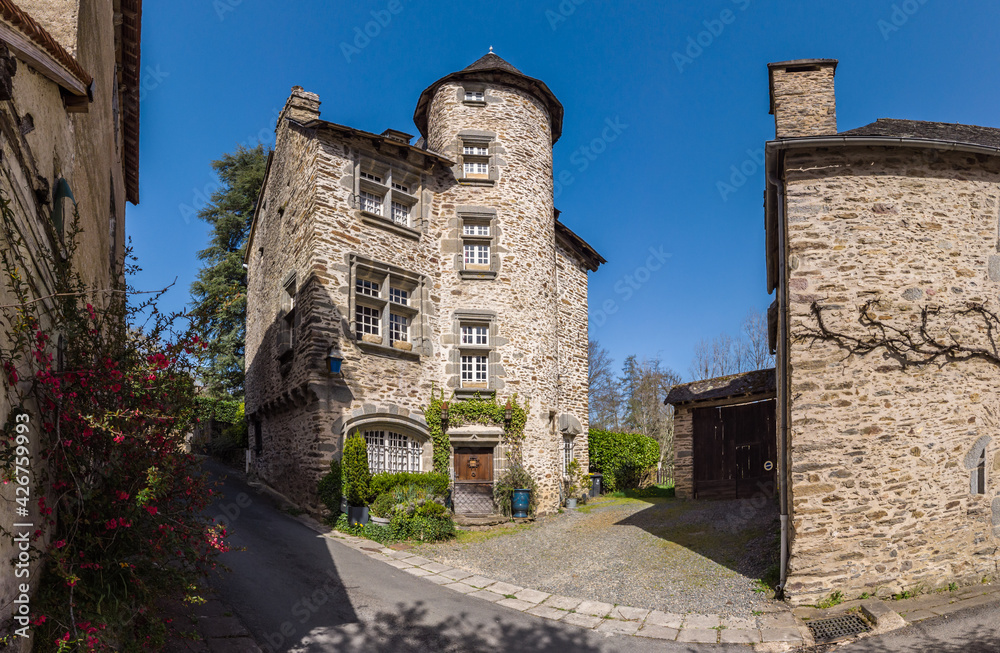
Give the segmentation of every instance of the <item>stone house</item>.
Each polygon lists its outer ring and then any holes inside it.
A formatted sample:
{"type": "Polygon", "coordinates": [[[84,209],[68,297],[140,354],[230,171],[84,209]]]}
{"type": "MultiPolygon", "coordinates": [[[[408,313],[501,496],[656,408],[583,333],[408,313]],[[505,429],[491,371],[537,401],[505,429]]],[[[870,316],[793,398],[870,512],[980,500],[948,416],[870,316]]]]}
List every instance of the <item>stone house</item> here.
{"type": "MultiPolygon", "coordinates": [[[[65,251],[65,235],[77,205],[81,229],[74,261],[84,280],[95,289],[107,289],[123,269],[125,202],[138,203],[138,157],[141,0],[0,0],[0,186],[15,218],[14,230],[36,266],[23,272],[40,298],[52,294],[52,271],[38,252],[58,256],[65,251]]],[[[0,575],[0,624],[8,622],[17,580],[11,572],[0,575]]],[[[0,487],[0,521],[8,528],[16,522],[13,483],[0,487]]],[[[6,569],[15,553],[10,538],[0,539],[0,557],[6,569]]],[[[5,387],[0,403],[0,421],[6,421],[11,407],[11,389],[5,387]]],[[[5,283],[0,289],[0,304],[13,303],[5,283]]],[[[6,249],[16,245],[5,241],[0,246],[6,249]]],[[[91,301],[100,302],[100,292],[91,301]]]]}
{"type": "Polygon", "coordinates": [[[1000,379],[995,333],[1000,292],[1000,129],[951,124],[882,119],[851,131],[837,132],[834,80],[837,60],[813,59],[769,64],[771,111],[775,118],[776,138],[766,144],[766,230],[768,291],[777,293],[772,323],[776,350],[777,429],[784,528],[783,587],[793,602],[813,602],[838,589],[851,599],[864,592],[933,589],[952,582],[973,583],[998,575],[1000,536],[1000,441],[997,436],[1000,401],[993,385],[1000,379]]]}
{"type": "MultiPolygon", "coordinates": [[[[340,458],[345,435],[360,431],[367,441],[373,471],[432,471],[434,448],[423,413],[435,391],[453,401],[493,396],[502,404],[513,397],[528,405],[523,462],[539,486],[539,511],[552,512],[559,506],[564,466],[574,457],[587,466],[587,276],[605,260],[561,222],[553,204],[552,147],[561,134],[563,107],[544,83],[525,75],[491,52],[465,69],[436,80],[419,97],[414,117],[420,138],[390,128],[378,135],[320,119],[320,97],[295,86],[277,122],[275,151],[270,159],[245,255],[248,279],[246,407],[250,429],[250,472],[313,509],[319,509],[315,486],[332,458],[340,458]],[[340,373],[331,373],[331,361],[343,361],[340,373]]],[[[477,501],[508,464],[500,426],[448,427],[450,474],[467,481],[469,460],[476,460],[477,486],[454,487],[456,512],[492,511],[492,504],[477,501]]]]}

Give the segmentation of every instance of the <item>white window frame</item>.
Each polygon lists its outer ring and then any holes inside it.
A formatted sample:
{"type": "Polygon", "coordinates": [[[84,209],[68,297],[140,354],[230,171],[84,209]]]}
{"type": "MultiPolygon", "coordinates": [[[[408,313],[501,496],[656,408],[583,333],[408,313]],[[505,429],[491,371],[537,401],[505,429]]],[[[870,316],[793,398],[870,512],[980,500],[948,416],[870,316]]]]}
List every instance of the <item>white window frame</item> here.
{"type": "Polygon", "coordinates": [[[355,310],[355,331],[359,336],[365,334],[376,336],[381,336],[381,310],[377,308],[364,304],[358,303],[355,310]]]}
{"type": "Polygon", "coordinates": [[[380,184],[383,183],[383,179],[381,176],[373,174],[368,172],[362,171],[360,174],[363,179],[366,179],[380,184]]]}
{"type": "Polygon", "coordinates": [[[391,218],[393,222],[400,225],[410,227],[410,213],[411,207],[407,204],[395,201],[391,201],[391,218]]]}
{"type": "Polygon", "coordinates": [[[464,101],[469,102],[485,102],[485,91],[476,91],[466,90],[464,96],[464,101]]]}
{"type": "Polygon", "coordinates": [[[490,224],[463,224],[463,236],[475,236],[490,237],[490,224]]]}
{"type": "Polygon", "coordinates": [[[481,162],[478,161],[474,162],[467,162],[463,163],[464,176],[468,178],[473,178],[479,176],[486,177],[489,173],[489,166],[488,162],[481,162]]]}
{"type": "Polygon", "coordinates": [[[384,197],[371,192],[362,190],[359,195],[361,206],[361,210],[376,215],[383,216],[384,197]]]}
{"type": "Polygon", "coordinates": [[[390,344],[394,342],[409,342],[409,328],[410,318],[390,311],[389,316],[389,328],[390,344]]]}
{"type": "Polygon", "coordinates": [[[473,243],[468,243],[463,246],[463,257],[465,266],[474,265],[490,265],[490,246],[487,244],[473,243]]]}
{"type": "Polygon", "coordinates": [[[575,459],[575,438],[571,436],[563,436],[563,445],[562,468],[563,476],[568,476],[570,463],[575,459]]]}
{"type": "Polygon", "coordinates": [[[377,282],[362,278],[358,278],[355,285],[356,293],[362,295],[372,297],[379,297],[380,293],[380,284],[377,282]]]}
{"type": "Polygon", "coordinates": [[[461,325],[461,345],[484,346],[489,346],[489,326],[485,325],[461,325]]]}
{"type": "Polygon", "coordinates": [[[487,352],[483,352],[470,355],[463,354],[460,361],[461,367],[461,379],[463,387],[473,387],[482,384],[488,384],[489,365],[487,352]]]}
{"type": "Polygon", "coordinates": [[[391,303],[403,306],[409,306],[410,291],[397,287],[390,286],[389,291],[389,300],[391,303]]]}
{"type": "Polygon", "coordinates": [[[369,429],[364,432],[369,465],[369,469],[372,474],[384,472],[422,472],[422,444],[411,436],[388,429],[369,429]]]}
{"type": "Polygon", "coordinates": [[[468,156],[476,156],[485,157],[489,156],[488,145],[475,143],[470,145],[463,145],[463,155],[468,156]]]}

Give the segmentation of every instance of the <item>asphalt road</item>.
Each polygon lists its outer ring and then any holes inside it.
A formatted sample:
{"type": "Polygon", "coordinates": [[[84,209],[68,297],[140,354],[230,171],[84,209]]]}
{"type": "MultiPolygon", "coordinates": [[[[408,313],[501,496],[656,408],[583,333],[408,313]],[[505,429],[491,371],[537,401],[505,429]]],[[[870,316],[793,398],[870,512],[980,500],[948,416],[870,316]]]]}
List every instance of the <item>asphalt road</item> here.
{"type": "MultiPolygon", "coordinates": [[[[270,652],[404,653],[485,652],[610,653],[752,651],[749,647],[687,644],[625,636],[613,636],[541,619],[444,589],[405,573],[322,536],[280,510],[270,500],[235,477],[227,476],[227,467],[207,460],[204,467],[211,473],[223,495],[213,502],[211,515],[229,524],[234,551],[223,555],[222,562],[232,570],[212,577],[212,585],[245,623],[263,649],[270,652]]],[[[880,637],[874,637],[837,648],[838,653],[878,653],[928,651],[939,653],[1000,653],[1000,606],[988,606],[933,620],[880,637]]]]}

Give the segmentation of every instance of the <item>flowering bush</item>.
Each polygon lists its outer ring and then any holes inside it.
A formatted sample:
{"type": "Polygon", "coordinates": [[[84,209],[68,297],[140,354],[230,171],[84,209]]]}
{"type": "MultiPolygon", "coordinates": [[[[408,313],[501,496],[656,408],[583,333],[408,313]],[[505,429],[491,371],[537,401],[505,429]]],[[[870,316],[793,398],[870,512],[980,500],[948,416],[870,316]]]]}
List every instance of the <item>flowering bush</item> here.
{"type": "MultiPolygon", "coordinates": [[[[0,459],[8,482],[17,450],[14,435],[17,415],[28,414],[32,430],[33,520],[41,526],[33,534],[33,556],[42,560],[42,578],[33,574],[32,635],[35,651],[154,651],[162,642],[164,627],[151,608],[155,597],[184,594],[192,599],[201,576],[216,564],[217,553],[226,550],[225,532],[201,515],[213,493],[195,458],[183,451],[184,436],[191,430],[195,412],[192,353],[203,344],[195,337],[173,331],[174,319],[157,313],[154,299],[133,306],[127,299],[134,294],[122,284],[96,291],[84,285],[71,264],[78,231],[72,229],[66,240],[69,258],[49,257],[46,263],[55,273],[56,293],[40,300],[27,280],[28,262],[19,257],[20,247],[4,247],[0,257],[15,304],[1,307],[8,332],[0,336],[4,386],[12,408],[0,442],[0,459]]],[[[7,200],[0,196],[3,234],[7,243],[19,242],[7,200]]]]}

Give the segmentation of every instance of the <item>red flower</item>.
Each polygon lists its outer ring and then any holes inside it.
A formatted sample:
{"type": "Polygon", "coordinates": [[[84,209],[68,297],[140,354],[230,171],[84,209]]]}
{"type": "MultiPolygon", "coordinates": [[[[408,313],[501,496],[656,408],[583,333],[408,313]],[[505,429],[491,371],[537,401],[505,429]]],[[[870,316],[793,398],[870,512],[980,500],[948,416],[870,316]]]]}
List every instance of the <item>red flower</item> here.
{"type": "Polygon", "coordinates": [[[146,508],[147,512],[151,515],[156,515],[158,510],[156,506],[146,506],[146,508]]]}

